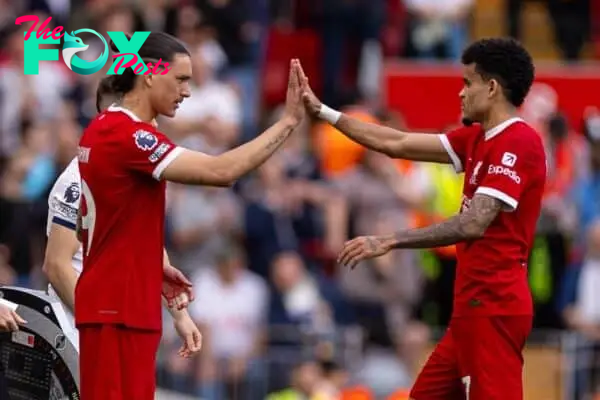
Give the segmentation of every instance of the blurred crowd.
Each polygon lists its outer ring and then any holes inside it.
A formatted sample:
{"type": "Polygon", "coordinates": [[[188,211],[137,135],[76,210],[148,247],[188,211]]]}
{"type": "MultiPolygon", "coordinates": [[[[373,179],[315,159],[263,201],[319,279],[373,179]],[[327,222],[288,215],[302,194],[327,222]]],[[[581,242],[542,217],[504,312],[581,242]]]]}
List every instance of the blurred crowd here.
{"type": "MultiPolygon", "coordinates": [[[[462,180],[450,167],[392,160],[356,145],[330,126],[307,120],[271,160],[230,189],[168,185],[166,242],[172,262],[194,281],[196,298],[189,311],[204,333],[204,348],[200,356],[190,361],[177,356],[178,339],[172,327],[165,324],[160,377],[162,386],[212,399],[331,399],[368,390],[378,398],[405,395],[430,341],[450,319],[455,262],[454,246],[426,251],[398,251],[346,271],[334,263],[337,253],[347,238],[426,225],[450,216],[459,209],[462,180]]],[[[251,138],[276,120],[281,110],[277,102],[266,102],[263,93],[271,77],[264,67],[270,35],[306,28],[318,33],[324,56],[317,64],[316,78],[323,101],[361,119],[408,130],[400,110],[386,110],[381,103],[380,73],[385,58],[458,59],[463,46],[471,39],[468,29],[474,0],[301,0],[88,0],[0,0],[0,283],[44,289],[46,282],[42,272],[49,190],[56,178],[75,155],[81,130],[95,114],[95,90],[102,73],[86,76],[73,74],[62,62],[42,62],[38,75],[23,75],[23,27],[14,26],[15,16],[37,13],[42,21],[51,14],[51,26],[64,25],[68,31],[87,27],[99,32],[161,30],[177,35],[190,48],[193,58],[192,96],[181,105],[174,120],[159,119],[159,127],[180,145],[215,155],[251,138]]],[[[600,341],[600,140],[600,111],[590,107],[584,116],[584,132],[574,131],[543,84],[536,86],[523,108],[523,117],[539,129],[546,143],[550,173],[538,233],[530,264],[530,281],[536,304],[536,329],[570,329],[594,348],[600,341]]],[[[576,60],[591,32],[584,7],[558,11],[561,2],[550,1],[548,6],[565,59],[576,60]]],[[[518,37],[518,1],[509,0],[507,25],[511,34],[518,37]]],[[[587,369],[576,377],[580,397],[591,387],[587,369]]]]}

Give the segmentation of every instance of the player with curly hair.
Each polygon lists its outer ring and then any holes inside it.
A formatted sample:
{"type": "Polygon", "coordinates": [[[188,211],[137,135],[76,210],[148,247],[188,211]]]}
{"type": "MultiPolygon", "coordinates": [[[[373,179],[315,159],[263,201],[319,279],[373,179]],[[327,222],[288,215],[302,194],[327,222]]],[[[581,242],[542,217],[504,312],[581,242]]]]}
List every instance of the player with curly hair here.
{"type": "Polygon", "coordinates": [[[476,41],[465,49],[462,58],[464,88],[459,92],[464,126],[445,134],[436,135],[407,133],[353,119],[322,104],[313,94],[305,76],[301,76],[305,104],[309,112],[333,125],[351,139],[371,149],[395,158],[453,164],[457,172],[465,172],[462,206],[459,213],[443,222],[422,228],[403,230],[389,235],[360,237],[347,242],[338,259],[343,264],[354,268],[359,261],[379,256],[397,248],[428,248],[456,244],[458,261],[454,292],[453,314],[448,329],[416,380],[410,396],[412,400],[446,400],[460,399],[483,400],[519,400],[523,398],[522,387],[523,348],[532,328],[533,304],[527,278],[527,264],[539,215],[546,176],[546,158],[540,135],[517,115],[517,109],[523,102],[534,80],[534,66],[530,54],[514,39],[492,38],[476,41]]]}

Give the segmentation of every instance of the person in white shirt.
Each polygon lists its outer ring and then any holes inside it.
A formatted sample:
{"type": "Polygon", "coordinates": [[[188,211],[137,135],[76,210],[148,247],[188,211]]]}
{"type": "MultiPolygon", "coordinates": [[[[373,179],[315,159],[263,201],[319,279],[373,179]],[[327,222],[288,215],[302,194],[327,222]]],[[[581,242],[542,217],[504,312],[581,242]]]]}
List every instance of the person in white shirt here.
{"type": "MultiPolygon", "coordinates": [[[[79,338],[74,319],[74,307],[75,287],[79,276],[82,270],[82,248],[77,236],[76,230],[81,190],[80,185],[81,181],[77,157],[75,157],[57,179],[50,193],[48,201],[49,209],[47,223],[47,234],[48,238],[43,266],[43,270],[49,281],[48,295],[61,302],[70,326],[64,328],[66,334],[78,349],[79,338]]],[[[174,320],[174,326],[184,343],[178,354],[187,357],[199,351],[201,346],[201,335],[198,328],[189,315],[187,309],[180,306],[185,302],[179,302],[179,309],[168,308],[174,320]]],[[[99,87],[97,97],[97,108],[99,112],[112,103],[114,99],[111,95],[111,87],[99,87]]]]}

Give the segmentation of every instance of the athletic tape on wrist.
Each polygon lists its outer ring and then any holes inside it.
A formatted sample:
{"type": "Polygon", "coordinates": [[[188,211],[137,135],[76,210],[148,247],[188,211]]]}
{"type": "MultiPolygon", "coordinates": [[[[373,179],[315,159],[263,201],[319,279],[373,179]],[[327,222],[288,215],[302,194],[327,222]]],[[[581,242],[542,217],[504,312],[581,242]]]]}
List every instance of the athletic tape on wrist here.
{"type": "Polygon", "coordinates": [[[333,125],[335,125],[341,117],[342,113],[333,109],[329,107],[324,104],[322,104],[320,108],[318,116],[322,119],[333,125]]]}

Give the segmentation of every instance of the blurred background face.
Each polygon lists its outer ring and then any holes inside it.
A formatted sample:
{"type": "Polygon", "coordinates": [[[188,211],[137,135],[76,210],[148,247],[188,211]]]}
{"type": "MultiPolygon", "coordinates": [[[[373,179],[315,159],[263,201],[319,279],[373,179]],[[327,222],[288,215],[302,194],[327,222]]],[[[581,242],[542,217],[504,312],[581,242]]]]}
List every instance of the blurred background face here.
{"type": "Polygon", "coordinates": [[[177,36],[182,40],[191,45],[196,44],[199,38],[199,33],[197,27],[202,19],[197,8],[192,5],[186,5],[178,9],[178,17],[177,36]]]}
{"type": "MultiPolygon", "coordinates": [[[[22,63],[24,55],[24,44],[23,35],[21,30],[18,30],[9,36],[6,45],[6,51],[12,61],[22,63]]],[[[31,24],[28,24],[22,28],[24,31],[29,29],[31,24]]]]}
{"type": "Polygon", "coordinates": [[[104,25],[105,31],[133,32],[134,28],[134,16],[132,11],[124,7],[111,13],[104,21],[104,25]]]}
{"type": "Polygon", "coordinates": [[[170,117],[174,117],[179,104],[186,98],[190,96],[190,92],[189,81],[192,76],[192,65],[190,57],[184,54],[177,54],[169,65],[170,70],[164,75],[156,74],[151,77],[144,77],[147,79],[152,79],[152,85],[150,89],[151,102],[154,109],[158,114],[170,117]]]}
{"type": "Polygon", "coordinates": [[[25,134],[24,139],[24,143],[29,150],[35,154],[39,154],[47,152],[52,149],[52,137],[50,129],[47,125],[34,125],[29,128],[25,134]]]}
{"type": "Polygon", "coordinates": [[[272,268],[272,277],[275,284],[280,290],[284,291],[293,287],[301,281],[303,276],[304,268],[303,262],[297,254],[293,253],[285,253],[280,255],[274,260],[272,268]]]}
{"type": "Polygon", "coordinates": [[[295,388],[305,394],[310,394],[314,391],[316,386],[319,382],[321,378],[321,371],[319,367],[316,363],[312,362],[308,362],[301,365],[294,371],[294,375],[293,379],[295,388]]]}
{"type": "Polygon", "coordinates": [[[193,80],[195,85],[200,86],[212,78],[213,74],[212,67],[207,61],[203,54],[201,50],[195,50],[192,56],[193,74],[193,80]]]}
{"type": "Polygon", "coordinates": [[[224,281],[229,282],[233,281],[239,274],[242,270],[244,264],[239,250],[233,250],[228,254],[224,254],[221,258],[219,262],[219,273],[224,281]]]}
{"type": "Polygon", "coordinates": [[[551,116],[558,111],[558,96],[555,90],[547,84],[536,82],[532,86],[521,108],[521,114],[526,121],[539,127],[539,126],[548,121],[551,116]]]}

